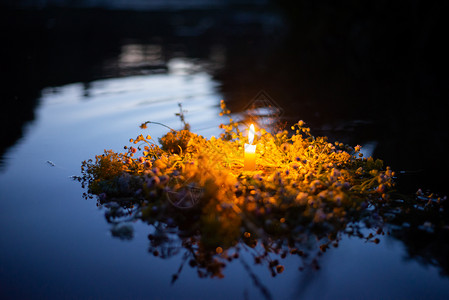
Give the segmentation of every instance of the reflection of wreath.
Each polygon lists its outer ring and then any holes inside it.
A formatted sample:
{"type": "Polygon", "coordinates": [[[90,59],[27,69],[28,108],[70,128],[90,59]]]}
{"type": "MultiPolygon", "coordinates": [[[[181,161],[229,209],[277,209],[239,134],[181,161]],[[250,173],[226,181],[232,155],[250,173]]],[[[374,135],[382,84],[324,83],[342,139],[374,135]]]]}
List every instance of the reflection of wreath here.
{"type": "MultiPolygon", "coordinates": [[[[204,189],[197,186],[195,182],[189,182],[189,178],[182,185],[182,187],[175,191],[170,190],[170,189],[166,191],[167,198],[172,205],[178,208],[183,209],[188,209],[196,206],[204,193],[204,189]]],[[[175,176],[172,180],[175,185],[180,185],[179,179],[175,176]]]]}

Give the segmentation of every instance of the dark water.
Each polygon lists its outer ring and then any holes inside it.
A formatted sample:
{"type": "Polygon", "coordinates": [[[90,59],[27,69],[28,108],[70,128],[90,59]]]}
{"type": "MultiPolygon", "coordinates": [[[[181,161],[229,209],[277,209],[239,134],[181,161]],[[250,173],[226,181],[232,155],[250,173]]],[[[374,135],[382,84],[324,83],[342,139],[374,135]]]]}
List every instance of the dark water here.
{"type": "MultiPolygon", "coordinates": [[[[193,268],[185,267],[174,286],[169,283],[182,261],[182,254],[164,260],[149,254],[148,225],[133,222],[134,236],[130,242],[112,237],[102,209],[97,208],[94,200],[82,200],[83,189],[69,177],[80,173],[80,162],[109,148],[119,151],[129,138],[140,133],[139,124],[147,119],[178,128],[182,124],[173,116],[178,110],[177,103],[182,102],[193,130],[205,136],[218,135],[219,99],[224,99],[233,112],[239,113],[263,89],[281,109],[283,120],[292,123],[302,118],[310,125],[313,133],[354,145],[363,145],[367,153],[382,159],[399,173],[398,185],[405,194],[421,188],[447,195],[448,79],[443,73],[442,61],[445,51],[441,44],[444,6],[415,1],[396,6],[388,3],[336,5],[323,1],[312,4],[303,2],[294,7],[281,1],[277,6],[237,6],[207,10],[134,12],[57,8],[38,10],[1,10],[1,71],[8,76],[1,81],[1,121],[0,226],[0,295],[4,298],[140,298],[161,299],[260,298],[262,294],[243,265],[237,261],[225,267],[225,279],[199,279],[193,268]]],[[[273,279],[264,266],[253,265],[251,255],[243,256],[274,299],[361,298],[448,298],[447,232],[437,236],[421,230],[410,230],[394,236],[383,236],[379,245],[345,237],[339,246],[322,256],[320,271],[298,271],[299,262],[292,256],[283,261],[286,271],[273,279]]],[[[164,128],[154,127],[151,134],[157,137],[165,133],[164,128]]]]}

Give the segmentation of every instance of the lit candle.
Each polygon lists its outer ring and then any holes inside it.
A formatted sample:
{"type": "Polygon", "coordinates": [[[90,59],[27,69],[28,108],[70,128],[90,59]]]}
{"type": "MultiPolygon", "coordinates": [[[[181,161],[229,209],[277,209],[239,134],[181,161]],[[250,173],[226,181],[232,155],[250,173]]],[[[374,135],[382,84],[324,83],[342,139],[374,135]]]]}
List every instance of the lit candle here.
{"type": "Polygon", "coordinates": [[[254,171],[256,168],[256,145],[252,145],[254,140],[255,130],[254,126],[252,123],[249,130],[248,139],[249,144],[244,143],[244,170],[250,171],[254,171]]]}

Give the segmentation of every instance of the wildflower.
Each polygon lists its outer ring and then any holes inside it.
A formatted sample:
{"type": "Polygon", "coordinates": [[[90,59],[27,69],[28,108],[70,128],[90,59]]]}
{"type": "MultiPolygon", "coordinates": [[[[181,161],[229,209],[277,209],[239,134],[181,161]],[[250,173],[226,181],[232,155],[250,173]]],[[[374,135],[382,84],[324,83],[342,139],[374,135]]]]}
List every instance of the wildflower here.
{"type": "Polygon", "coordinates": [[[334,197],[334,199],[338,206],[340,206],[343,200],[343,195],[340,193],[338,194],[334,197]]]}
{"type": "Polygon", "coordinates": [[[385,175],[391,177],[395,175],[395,174],[388,165],[386,169],[385,175]]]}
{"type": "Polygon", "coordinates": [[[384,193],[386,190],[386,186],[384,184],[380,184],[377,188],[377,192],[382,193],[384,193]]]}
{"type": "Polygon", "coordinates": [[[264,179],[259,175],[261,174],[255,174],[253,177],[254,179],[258,181],[262,181],[264,179]]]}
{"type": "Polygon", "coordinates": [[[290,144],[288,143],[283,143],[281,146],[281,150],[285,152],[287,152],[289,150],[290,146],[290,144]]]}
{"type": "Polygon", "coordinates": [[[320,199],[324,199],[327,198],[329,192],[326,190],[322,191],[318,194],[318,196],[320,199]]]}
{"type": "Polygon", "coordinates": [[[155,161],[154,164],[158,169],[164,169],[168,166],[167,165],[162,159],[159,159],[155,161]]]}
{"type": "Polygon", "coordinates": [[[284,266],[280,265],[277,265],[276,268],[276,272],[280,274],[281,273],[284,271],[284,266]]]}
{"type": "Polygon", "coordinates": [[[159,184],[160,182],[160,180],[158,176],[154,176],[146,180],[147,186],[149,188],[151,188],[159,184]]]}
{"type": "Polygon", "coordinates": [[[310,183],[309,187],[311,192],[314,193],[319,188],[321,188],[321,181],[317,180],[314,180],[314,181],[310,183]]]}
{"type": "Polygon", "coordinates": [[[331,172],[331,176],[335,177],[339,177],[341,175],[340,171],[334,168],[333,168],[331,172]]]}
{"type": "Polygon", "coordinates": [[[308,198],[309,194],[303,192],[299,192],[295,199],[299,204],[303,205],[307,203],[307,196],[308,198]]]}

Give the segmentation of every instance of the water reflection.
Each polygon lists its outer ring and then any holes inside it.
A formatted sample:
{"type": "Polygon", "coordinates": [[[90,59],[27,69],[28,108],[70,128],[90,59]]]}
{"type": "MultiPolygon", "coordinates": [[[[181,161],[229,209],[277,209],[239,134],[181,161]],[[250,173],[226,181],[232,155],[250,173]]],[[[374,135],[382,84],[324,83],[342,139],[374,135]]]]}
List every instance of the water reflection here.
{"type": "MultiPolygon", "coordinates": [[[[144,45],[140,44],[130,44],[122,46],[120,54],[119,54],[116,68],[117,68],[119,75],[124,76],[135,73],[137,70],[143,73],[162,72],[166,72],[167,68],[162,56],[162,49],[161,45],[153,44],[148,44],[144,45]]],[[[105,67],[113,68],[112,63],[109,67],[108,65],[105,67]]]]}
{"type": "Polygon", "coordinates": [[[304,272],[302,287],[307,287],[307,283],[318,275],[311,270],[319,270],[323,256],[337,248],[341,240],[350,237],[377,244],[384,235],[390,236],[403,242],[409,254],[408,259],[418,260],[420,264],[436,266],[440,271],[442,276],[448,276],[449,268],[447,257],[447,250],[449,246],[449,227],[446,216],[442,214],[442,203],[447,200],[433,195],[426,195],[420,192],[413,198],[395,198],[388,202],[375,205],[368,212],[353,215],[349,223],[342,218],[341,222],[318,225],[312,223],[292,228],[273,217],[259,215],[260,220],[255,220],[244,214],[237,215],[232,209],[225,213],[225,218],[217,218],[219,211],[226,211],[225,207],[218,210],[215,203],[205,204],[181,210],[174,205],[144,205],[136,199],[98,197],[98,205],[106,209],[105,215],[114,237],[127,240],[133,238],[133,224],[137,219],[150,226],[147,230],[149,243],[148,252],[153,256],[165,259],[177,256],[182,257],[181,263],[171,279],[172,284],[178,280],[185,268],[194,268],[199,278],[211,277],[224,278],[223,270],[226,266],[238,262],[242,265],[255,286],[266,299],[274,299],[269,283],[261,281],[259,272],[252,271],[255,266],[260,265],[273,277],[281,275],[287,267],[304,272]],[[241,236],[236,243],[231,232],[235,229],[239,231],[241,236]],[[213,226],[206,219],[221,221],[213,226]]]}
{"type": "Polygon", "coordinates": [[[408,260],[416,260],[424,265],[436,266],[440,270],[440,274],[444,276],[449,276],[449,262],[447,254],[449,250],[449,212],[441,206],[447,202],[447,197],[437,197],[433,199],[426,197],[420,189],[417,194],[417,204],[412,203],[412,207],[407,212],[399,209],[404,202],[399,200],[392,214],[387,216],[391,233],[393,237],[403,242],[406,247],[408,256],[405,258],[408,260]]]}

